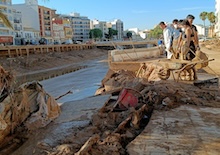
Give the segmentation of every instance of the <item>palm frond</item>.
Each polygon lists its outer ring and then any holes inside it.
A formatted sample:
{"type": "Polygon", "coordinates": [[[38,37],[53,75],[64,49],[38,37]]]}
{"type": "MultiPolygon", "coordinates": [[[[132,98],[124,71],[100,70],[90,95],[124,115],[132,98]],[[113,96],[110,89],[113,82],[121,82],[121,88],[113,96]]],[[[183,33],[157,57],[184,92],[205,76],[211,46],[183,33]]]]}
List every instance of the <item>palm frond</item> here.
{"type": "Polygon", "coordinates": [[[13,27],[11,23],[8,19],[6,15],[1,12],[0,13],[0,17],[5,25],[9,28],[13,29],[13,27]]]}

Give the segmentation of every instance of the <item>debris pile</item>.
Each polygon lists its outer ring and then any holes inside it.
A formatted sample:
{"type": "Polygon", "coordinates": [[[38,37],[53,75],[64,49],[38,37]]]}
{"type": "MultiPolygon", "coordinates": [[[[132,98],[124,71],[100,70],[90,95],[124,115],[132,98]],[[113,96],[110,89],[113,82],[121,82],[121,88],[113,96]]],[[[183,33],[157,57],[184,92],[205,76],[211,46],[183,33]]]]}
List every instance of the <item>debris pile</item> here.
{"type": "Polygon", "coordinates": [[[110,97],[103,107],[96,113],[92,117],[91,123],[87,127],[79,129],[74,135],[75,136],[69,138],[62,142],[62,144],[57,146],[51,146],[45,143],[43,145],[39,145],[38,148],[42,149],[46,152],[50,154],[63,155],[70,155],[75,153],[76,155],[93,154],[114,154],[112,155],[126,154],[126,145],[132,141],[137,135],[141,133],[141,132],[147,124],[151,115],[153,107],[143,103],[138,96],[138,102],[135,106],[126,108],[120,108],[121,102],[116,102],[119,101],[115,98],[120,98],[118,92],[114,96],[110,97]]]}
{"type": "MultiPolygon", "coordinates": [[[[115,91],[119,91],[123,88],[130,88],[134,89],[139,92],[143,95],[143,100],[148,103],[153,103],[155,107],[155,105],[161,105],[161,104],[165,98],[167,102],[172,102],[172,105],[181,104],[192,104],[196,105],[215,106],[220,106],[217,100],[220,95],[219,92],[218,78],[210,80],[204,81],[198,82],[194,82],[194,84],[190,83],[181,83],[183,82],[178,83],[172,80],[154,80],[155,78],[149,81],[149,78],[146,82],[145,78],[141,78],[135,77],[131,72],[121,70],[116,73],[112,71],[108,72],[106,77],[102,82],[102,86],[97,90],[96,94],[114,93],[115,91]],[[110,86],[109,85],[109,81],[113,81],[110,86]],[[112,89],[105,89],[110,88],[112,89]]],[[[153,72],[155,73],[150,75],[156,75],[158,72],[153,72]]]]}
{"type": "Polygon", "coordinates": [[[152,63],[151,63],[147,65],[143,64],[137,72],[137,73],[130,71],[121,70],[117,71],[116,72],[110,69],[108,71],[105,77],[102,81],[101,87],[96,91],[95,95],[104,94],[102,93],[109,92],[127,87],[130,88],[139,89],[138,87],[142,86],[141,82],[142,83],[147,83],[151,81],[157,81],[161,80],[161,75],[160,77],[158,73],[164,68],[162,66],[152,63]]]}
{"type": "MultiPolygon", "coordinates": [[[[14,89],[14,80],[12,74],[6,71],[1,67],[0,70],[1,71],[0,78],[1,76],[0,87],[1,91],[0,104],[0,146],[1,150],[8,147],[6,145],[13,146],[10,141],[13,139],[19,134],[19,131],[23,130],[33,131],[37,129],[45,126],[49,123],[55,118],[59,116],[60,112],[60,108],[54,98],[45,92],[42,86],[37,82],[26,83],[22,85],[16,89],[14,89]]],[[[19,139],[17,143],[22,143],[19,139]]],[[[16,144],[13,145],[16,147],[16,144]]]]}
{"type": "Polygon", "coordinates": [[[138,134],[140,134],[147,124],[154,109],[159,110],[167,110],[175,108],[183,104],[192,104],[198,106],[220,107],[219,96],[220,96],[219,92],[218,79],[214,79],[205,81],[194,82],[194,84],[184,83],[179,83],[169,80],[153,81],[143,82],[141,78],[135,77],[134,73],[121,70],[116,73],[109,71],[105,79],[103,79],[103,87],[99,93],[104,94],[108,93],[112,95],[109,99],[99,111],[93,115],[90,124],[84,128],[79,128],[72,137],[68,137],[57,146],[50,146],[49,144],[39,145],[38,147],[49,154],[64,155],[77,154],[75,155],[96,154],[110,154],[117,155],[122,154],[127,154],[126,147],[138,134]],[[112,84],[108,84],[110,80],[112,84]],[[104,85],[107,84],[107,87],[104,85]]]}

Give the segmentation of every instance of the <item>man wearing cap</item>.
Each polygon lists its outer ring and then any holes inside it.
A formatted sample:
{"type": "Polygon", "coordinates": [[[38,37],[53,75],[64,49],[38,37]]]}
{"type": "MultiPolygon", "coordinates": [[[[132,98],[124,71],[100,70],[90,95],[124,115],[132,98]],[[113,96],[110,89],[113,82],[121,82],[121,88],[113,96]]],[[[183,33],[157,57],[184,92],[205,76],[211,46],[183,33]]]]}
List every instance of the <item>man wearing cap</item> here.
{"type": "Polygon", "coordinates": [[[163,21],[159,23],[160,28],[163,30],[164,41],[165,49],[166,53],[167,51],[167,59],[171,59],[172,55],[173,55],[171,51],[172,49],[172,38],[173,34],[171,33],[173,33],[170,27],[168,27],[163,21]]]}
{"type": "Polygon", "coordinates": [[[198,50],[200,49],[198,39],[198,34],[197,29],[195,25],[193,25],[193,20],[196,18],[192,15],[190,14],[186,17],[187,19],[190,24],[192,31],[192,36],[191,34],[192,40],[190,43],[190,49],[193,50],[189,52],[189,59],[193,59],[195,57],[195,53],[197,49],[198,50]]]}

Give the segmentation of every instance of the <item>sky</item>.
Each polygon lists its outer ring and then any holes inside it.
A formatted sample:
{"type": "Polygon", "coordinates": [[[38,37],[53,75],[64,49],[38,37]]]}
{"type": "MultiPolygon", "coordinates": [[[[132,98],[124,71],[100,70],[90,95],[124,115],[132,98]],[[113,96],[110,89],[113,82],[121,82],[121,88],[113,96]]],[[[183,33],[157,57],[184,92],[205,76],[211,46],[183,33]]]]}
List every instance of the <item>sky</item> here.
{"type": "MultiPolygon", "coordinates": [[[[39,5],[58,10],[55,12],[61,14],[69,14],[73,12],[80,13],[81,16],[87,16],[91,20],[96,19],[100,21],[112,21],[115,19],[119,19],[123,21],[125,30],[131,28],[139,28],[140,30],[151,29],[161,21],[168,22],[172,22],[173,19],[184,19],[189,13],[195,16],[194,24],[203,24],[203,21],[199,18],[199,14],[204,11],[209,12],[215,12],[215,0],[154,0],[107,0],[109,1],[103,0],[38,0],[39,5]]],[[[25,2],[25,0],[12,0],[12,4],[19,4],[25,2]]],[[[210,23],[207,20],[206,23],[210,23]]]]}

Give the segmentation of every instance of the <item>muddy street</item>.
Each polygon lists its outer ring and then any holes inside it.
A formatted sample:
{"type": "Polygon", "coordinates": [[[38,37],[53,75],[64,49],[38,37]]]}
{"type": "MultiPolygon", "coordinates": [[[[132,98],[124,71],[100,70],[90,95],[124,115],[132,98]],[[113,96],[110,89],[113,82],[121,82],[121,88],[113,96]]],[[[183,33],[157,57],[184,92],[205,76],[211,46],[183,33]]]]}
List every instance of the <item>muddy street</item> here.
{"type": "Polygon", "coordinates": [[[94,60],[85,62],[84,65],[88,66],[87,68],[74,72],[60,76],[42,81],[41,82],[41,83],[46,91],[50,94],[56,98],[57,97],[64,94],[69,91],[71,92],[69,93],[58,100],[59,103],[63,103],[69,101],[73,101],[85,98],[90,96],[94,96],[95,92],[100,85],[101,80],[102,80],[106,73],[108,69],[108,65],[106,61],[104,61],[105,57],[101,57],[101,58],[94,60]]]}

